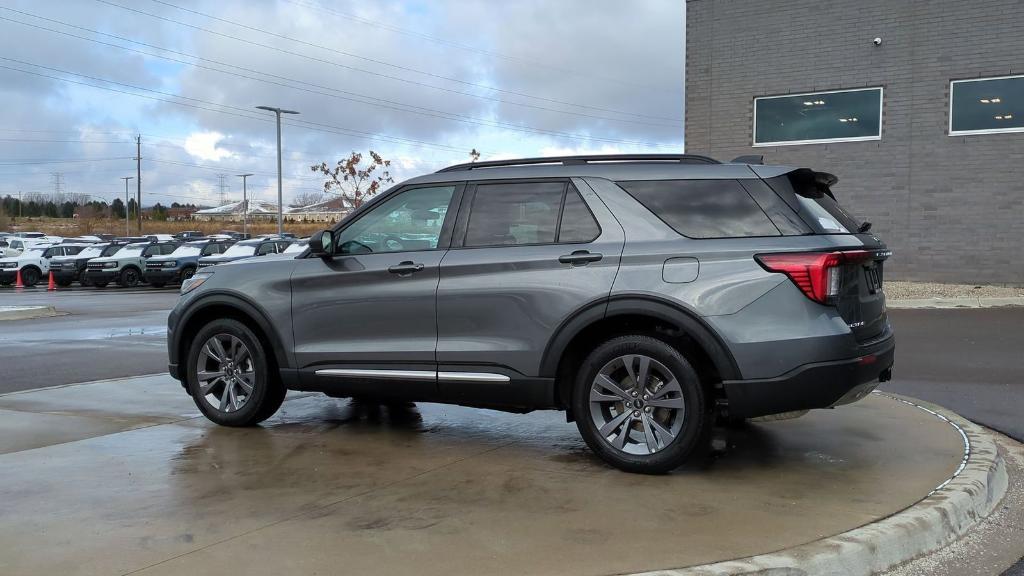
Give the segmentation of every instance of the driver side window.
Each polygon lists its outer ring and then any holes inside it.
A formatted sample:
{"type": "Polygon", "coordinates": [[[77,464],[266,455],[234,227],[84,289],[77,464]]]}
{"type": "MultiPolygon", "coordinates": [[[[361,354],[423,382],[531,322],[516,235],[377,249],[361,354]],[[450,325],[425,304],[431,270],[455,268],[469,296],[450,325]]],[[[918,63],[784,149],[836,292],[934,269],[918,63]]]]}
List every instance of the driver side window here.
{"type": "Polygon", "coordinates": [[[455,185],[411,189],[400,193],[375,207],[339,233],[336,240],[337,254],[360,254],[416,251],[436,249],[447,210],[455,190],[455,185]]]}

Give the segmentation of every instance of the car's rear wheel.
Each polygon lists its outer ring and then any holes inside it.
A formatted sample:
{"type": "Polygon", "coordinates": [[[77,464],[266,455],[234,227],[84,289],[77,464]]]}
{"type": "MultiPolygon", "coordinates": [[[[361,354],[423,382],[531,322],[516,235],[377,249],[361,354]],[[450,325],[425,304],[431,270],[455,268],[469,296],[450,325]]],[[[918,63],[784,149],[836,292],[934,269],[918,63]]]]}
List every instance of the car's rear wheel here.
{"type": "Polygon", "coordinates": [[[650,336],[630,335],[612,339],[597,347],[585,360],[579,370],[573,392],[572,405],[579,430],[589,447],[609,464],[626,471],[653,474],[671,471],[684,463],[701,440],[708,421],[699,377],[685,357],[669,344],[650,336]]]}
{"type": "Polygon", "coordinates": [[[219,319],[211,322],[200,329],[192,341],[187,358],[187,381],[188,389],[198,407],[206,417],[218,424],[228,426],[252,426],[273,415],[283,403],[286,390],[275,374],[270,373],[266,352],[255,333],[242,323],[232,319],[219,319]]]}
{"type": "Polygon", "coordinates": [[[122,270],[117,281],[121,287],[136,287],[140,282],[140,275],[137,269],[128,267],[122,270]]]}
{"type": "Polygon", "coordinates": [[[31,267],[26,267],[21,271],[22,283],[25,287],[32,287],[38,282],[40,275],[40,271],[31,267]]]}

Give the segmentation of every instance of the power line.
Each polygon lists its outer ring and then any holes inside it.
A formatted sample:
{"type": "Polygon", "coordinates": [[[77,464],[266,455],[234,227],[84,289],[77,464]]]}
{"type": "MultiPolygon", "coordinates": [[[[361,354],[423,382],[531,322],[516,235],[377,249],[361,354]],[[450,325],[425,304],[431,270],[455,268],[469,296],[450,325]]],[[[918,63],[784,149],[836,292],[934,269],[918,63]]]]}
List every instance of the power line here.
{"type": "Polygon", "coordinates": [[[435,36],[418,31],[400,27],[338,11],[316,2],[302,2],[298,0],[285,0],[291,3],[323,13],[328,13],[340,19],[352,20],[356,22],[396,33],[419,38],[431,42],[487,56],[517,63],[521,65],[545,68],[564,74],[610,82],[651,90],[656,90],[668,93],[677,94],[681,92],[677,89],[670,89],[627,81],[617,78],[590,73],[584,73],[570,68],[562,67],[535,60],[485,49],[435,36]]]}
{"type": "Polygon", "coordinates": [[[111,157],[109,158],[88,158],[51,160],[33,159],[22,159],[0,160],[0,166],[15,166],[30,165],[53,164],[73,163],[96,162],[119,160],[134,159],[134,157],[111,157]]]}
{"type": "MultiPolygon", "coordinates": [[[[300,44],[381,65],[438,79],[492,91],[558,104],[612,113],[642,117],[647,115],[637,113],[593,106],[533,95],[516,91],[446,76],[418,69],[368,57],[303,40],[216,16],[174,4],[165,0],[152,0],[150,1],[210,19],[300,44]]],[[[110,5],[118,5],[108,0],[97,0],[110,5]]]]}
{"type": "MultiPolygon", "coordinates": [[[[343,64],[335,61],[323,59],[202,27],[106,0],[95,0],[101,3],[207,33],[271,50],[312,60],[358,72],[433,89],[512,104],[523,104],[435,85],[343,64]]],[[[236,23],[198,12],[194,13],[213,19],[219,20],[256,31],[320,49],[403,69],[450,81],[517,96],[586,109],[643,118],[681,122],[681,119],[656,116],[592,106],[536,96],[486,85],[443,76],[350,54],[343,51],[293,38],[257,28],[236,23]]],[[[182,10],[191,11],[187,9],[174,6],[182,10]]],[[[561,111],[548,109],[557,112],[561,111]]]]}
{"type": "MultiPolygon", "coordinates": [[[[31,63],[0,56],[0,60],[4,60],[66,74],[162,95],[241,111],[237,112],[206,107],[112,88],[22,69],[0,65],[1,68],[79,85],[87,86],[142,98],[223,114],[264,122],[274,123],[273,119],[252,115],[248,109],[150,89],[31,63]]],[[[366,139],[436,148],[449,151],[464,153],[462,148],[401,137],[377,134],[321,123],[297,120],[286,123],[291,126],[332,134],[337,134],[366,139]]]]}
{"type": "MultiPolygon", "coordinates": [[[[511,123],[484,119],[457,113],[434,109],[368,95],[296,79],[183,52],[84,27],[22,11],[4,7],[0,8],[9,11],[68,27],[173,54],[286,81],[331,91],[336,94],[326,94],[317,90],[285,84],[199,64],[78,35],[63,31],[0,16],[2,20],[90,42],[211,71],[334,98],[437,118],[487,126],[501,127],[518,131],[539,133],[569,138],[605,141],[615,143],[650,145],[655,144],[573,134],[529,126],[523,126],[511,123]]],[[[664,122],[657,123],[602,116],[591,114],[560,110],[514,102],[502,101],[503,103],[568,115],[661,128],[667,128],[664,122]]]]}

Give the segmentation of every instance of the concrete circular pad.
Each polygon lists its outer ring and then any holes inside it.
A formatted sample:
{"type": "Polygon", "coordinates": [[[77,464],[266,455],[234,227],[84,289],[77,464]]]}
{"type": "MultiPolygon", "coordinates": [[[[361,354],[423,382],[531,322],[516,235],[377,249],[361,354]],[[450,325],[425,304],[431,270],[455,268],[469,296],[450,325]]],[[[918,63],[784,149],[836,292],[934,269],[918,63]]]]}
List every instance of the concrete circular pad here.
{"type": "Polygon", "coordinates": [[[877,395],[841,409],[813,412],[797,420],[750,425],[732,435],[727,456],[656,477],[626,474],[607,467],[586,449],[573,426],[551,411],[517,415],[437,405],[386,407],[355,405],[317,395],[293,396],[275,418],[255,430],[219,428],[198,417],[177,384],[162,377],[151,377],[0,396],[0,410],[23,415],[22,431],[37,414],[40,427],[50,427],[57,416],[125,423],[122,430],[46,446],[35,441],[0,454],[0,573],[181,574],[245,573],[502,574],[608,574],[690,566],[782,550],[860,527],[913,505],[956,472],[964,456],[963,436],[948,423],[916,407],[877,395]],[[134,405],[146,413],[147,422],[125,418],[134,405]],[[154,414],[154,399],[166,406],[166,415],[154,414]],[[105,412],[101,398],[119,399],[105,412]]]}

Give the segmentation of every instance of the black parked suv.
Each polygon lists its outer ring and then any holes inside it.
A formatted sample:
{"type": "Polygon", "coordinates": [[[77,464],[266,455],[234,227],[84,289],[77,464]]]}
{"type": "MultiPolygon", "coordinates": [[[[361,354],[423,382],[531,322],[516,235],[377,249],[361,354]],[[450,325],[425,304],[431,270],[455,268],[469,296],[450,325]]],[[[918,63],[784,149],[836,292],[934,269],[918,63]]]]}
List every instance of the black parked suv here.
{"type": "Polygon", "coordinates": [[[94,258],[112,256],[126,244],[117,242],[99,243],[88,246],[76,254],[51,258],[50,270],[53,274],[55,282],[58,286],[65,287],[71,286],[74,281],[78,281],[82,286],[89,286],[88,282],[84,277],[88,261],[94,258]]]}
{"type": "Polygon", "coordinates": [[[890,253],[882,241],[839,206],[831,189],[836,178],[810,169],[713,160],[693,155],[624,155],[529,159],[459,165],[409,180],[373,198],[332,229],[313,235],[301,255],[254,258],[201,270],[182,286],[182,296],[169,317],[169,367],[208,418],[226,426],[253,425],[275,413],[288,389],[320,391],[336,397],[443,402],[516,411],[565,409],[594,453],[621,469],[648,473],[668,471],[686,460],[714,418],[735,419],[842,405],[860,399],[891,375],[895,347],[882,289],[883,266],[890,253]]]}

